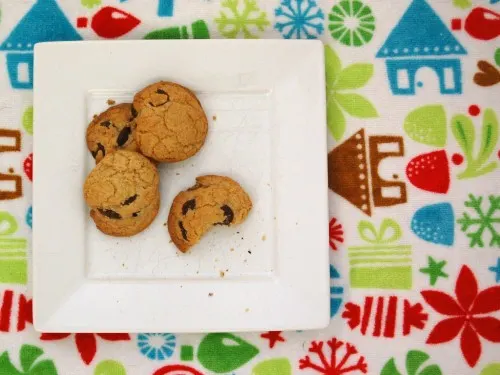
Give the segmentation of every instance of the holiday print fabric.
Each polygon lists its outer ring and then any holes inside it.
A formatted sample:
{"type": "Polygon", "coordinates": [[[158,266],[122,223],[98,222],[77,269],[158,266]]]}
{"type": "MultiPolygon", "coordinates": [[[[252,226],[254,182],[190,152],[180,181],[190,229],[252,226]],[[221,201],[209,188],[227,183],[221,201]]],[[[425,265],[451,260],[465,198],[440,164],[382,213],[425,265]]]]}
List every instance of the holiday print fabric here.
{"type": "Polygon", "coordinates": [[[2,0],[0,7],[0,375],[197,375],[201,374],[270,375],[312,374],[431,375],[500,375],[500,1],[494,0],[2,0]],[[34,331],[30,279],[32,219],[33,127],[33,48],[36,42],[95,39],[206,39],[210,38],[254,38],[319,39],[325,44],[325,61],[329,174],[331,319],[329,327],[321,331],[189,334],[155,333],[38,333],[34,331]]]}

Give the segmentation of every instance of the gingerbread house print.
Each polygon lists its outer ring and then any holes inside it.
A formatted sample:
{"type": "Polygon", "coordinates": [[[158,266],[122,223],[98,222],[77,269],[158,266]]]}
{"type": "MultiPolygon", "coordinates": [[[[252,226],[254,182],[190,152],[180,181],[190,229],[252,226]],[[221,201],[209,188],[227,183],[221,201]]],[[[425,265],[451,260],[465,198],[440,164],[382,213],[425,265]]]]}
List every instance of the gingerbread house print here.
{"type": "Polygon", "coordinates": [[[7,69],[12,88],[20,89],[33,89],[33,48],[36,43],[50,41],[56,41],[81,40],[81,37],[67,19],[57,4],[55,0],[38,0],[16,26],[6,39],[0,46],[0,51],[7,51],[7,69]]]}
{"type": "Polygon", "coordinates": [[[467,54],[466,50],[455,38],[445,24],[425,0],[414,0],[411,4],[378,52],[376,57],[386,59],[387,73],[391,90],[395,95],[415,95],[416,87],[420,87],[425,84],[415,78],[418,70],[425,67],[432,69],[436,73],[439,83],[440,94],[460,94],[462,90],[460,57],[467,54]]]}

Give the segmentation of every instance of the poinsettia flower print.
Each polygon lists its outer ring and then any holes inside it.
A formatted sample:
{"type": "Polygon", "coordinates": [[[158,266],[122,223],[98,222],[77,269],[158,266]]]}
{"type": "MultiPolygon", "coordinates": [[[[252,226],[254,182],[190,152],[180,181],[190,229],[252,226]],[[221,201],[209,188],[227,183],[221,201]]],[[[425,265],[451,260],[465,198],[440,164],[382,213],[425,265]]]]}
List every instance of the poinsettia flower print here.
{"type": "MultiPolygon", "coordinates": [[[[107,341],[127,341],[131,339],[128,333],[99,333],[95,334],[91,333],[76,333],[74,335],[76,347],[80,354],[81,358],[86,365],[90,364],[94,358],[97,351],[97,337],[98,337],[107,341]]],[[[69,333],[43,333],[40,337],[41,340],[47,341],[62,340],[72,335],[69,333]]]]}
{"type": "Polygon", "coordinates": [[[464,265],[461,269],[455,285],[455,294],[456,298],[444,292],[433,290],[425,290],[421,293],[426,302],[437,312],[447,317],[436,324],[427,338],[427,344],[438,344],[451,341],[460,335],[460,348],[467,363],[471,368],[476,365],[480,358],[482,350],[480,338],[496,343],[500,343],[500,320],[490,314],[500,310],[500,286],[495,286],[479,291],[476,278],[470,268],[464,265]]]}

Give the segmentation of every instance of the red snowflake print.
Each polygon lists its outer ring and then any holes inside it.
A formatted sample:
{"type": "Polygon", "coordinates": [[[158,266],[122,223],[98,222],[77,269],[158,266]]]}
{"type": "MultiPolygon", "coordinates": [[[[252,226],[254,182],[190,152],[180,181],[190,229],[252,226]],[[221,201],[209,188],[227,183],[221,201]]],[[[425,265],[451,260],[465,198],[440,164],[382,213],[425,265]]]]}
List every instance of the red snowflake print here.
{"type": "Polygon", "coordinates": [[[336,218],[332,218],[330,221],[329,226],[329,240],[330,246],[334,251],[338,250],[336,242],[341,243],[345,242],[344,241],[343,234],[344,234],[342,225],[338,222],[336,218]]]}
{"type": "Polygon", "coordinates": [[[281,331],[269,331],[261,334],[260,337],[269,340],[269,348],[273,348],[276,344],[278,342],[285,342],[285,340],[281,335],[281,331]]]}
{"type": "Polygon", "coordinates": [[[456,298],[446,293],[435,290],[425,290],[421,293],[426,302],[437,312],[448,317],[436,324],[427,339],[427,344],[438,344],[448,342],[460,335],[460,345],[463,356],[470,367],[474,367],[479,360],[482,352],[480,337],[495,343],[500,342],[500,320],[488,314],[500,310],[500,286],[495,286],[479,291],[476,278],[470,268],[464,265],[461,269],[455,285],[455,292],[456,298]]]}
{"type": "MultiPolygon", "coordinates": [[[[96,336],[107,341],[126,341],[130,340],[129,334],[123,333],[99,333],[95,334],[91,333],[75,333],[75,342],[81,358],[86,365],[90,364],[94,358],[97,351],[97,341],[96,336]]],[[[43,333],[39,339],[46,341],[51,341],[64,339],[70,336],[70,333],[43,333]]]]}
{"type": "Polygon", "coordinates": [[[357,362],[353,365],[348,363],[351,356],[356,355],[358,352],[355,346],[349,343],[345,343],[335,338],[327,341],[327,344],[330,349],[330,358],[328,359],[323,349],[324,342],[312,341],[308,352],[315,354],[318,358],[321,364],[313,363],[308,355],[299,360],[299,369],[311,369],[320,374],[333,375],[339,375],[349,373],[361,373],[366,374],[368,371],[364,356],[359,356],[357,362]],[[342,357],[339,356],[339,350],[343,347],[345,347],[344,353],[342,357]]]}

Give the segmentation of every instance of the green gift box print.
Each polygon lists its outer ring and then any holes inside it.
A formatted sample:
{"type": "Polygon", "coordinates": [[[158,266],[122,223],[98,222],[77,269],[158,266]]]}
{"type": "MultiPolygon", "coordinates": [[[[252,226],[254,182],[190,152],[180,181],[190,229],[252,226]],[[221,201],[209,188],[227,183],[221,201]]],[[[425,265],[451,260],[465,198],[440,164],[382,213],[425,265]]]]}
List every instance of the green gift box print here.
{"type": "Polygon", "coordinates": [[[350,279],[351,287],[356,288],[401,289],[410,289],[412,285],[411,246],[398,243],[402,235],[401,227],[394,220],[385,218],[378,229],[370,222],[363,220],[358,224],[358,230],[360,237],[366,244],[358,246],[352,246],[348,248],[348,252],[350,271],[350,279]]]}

